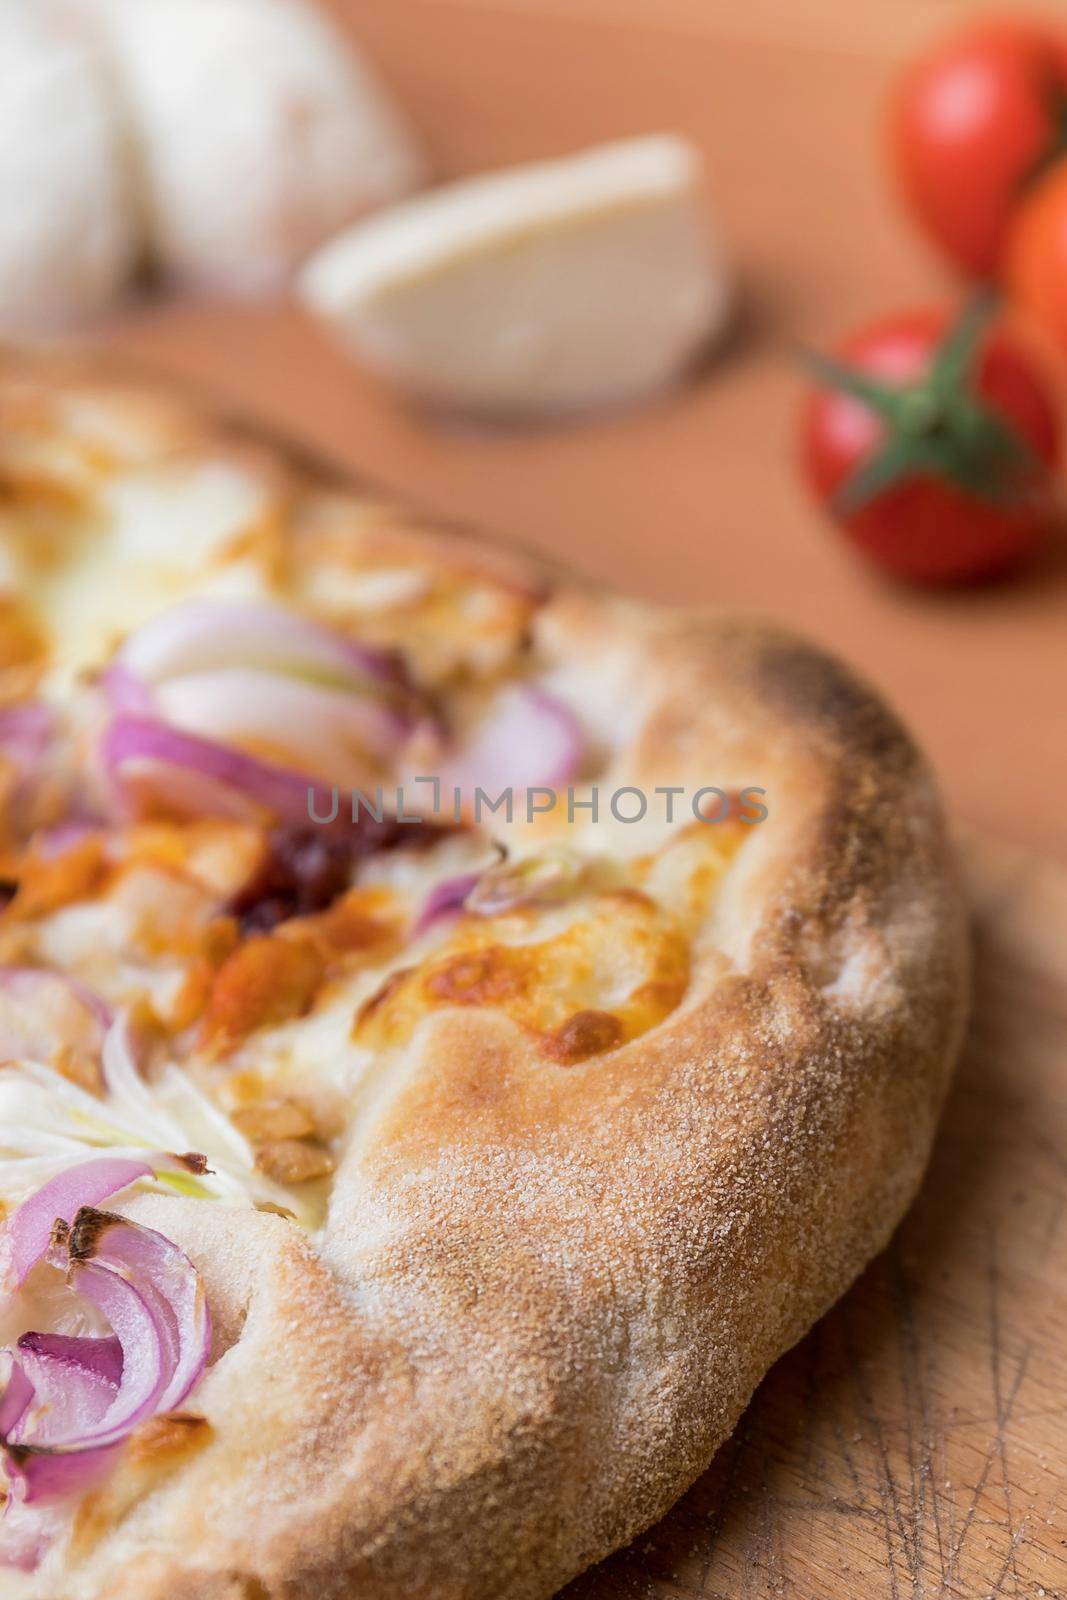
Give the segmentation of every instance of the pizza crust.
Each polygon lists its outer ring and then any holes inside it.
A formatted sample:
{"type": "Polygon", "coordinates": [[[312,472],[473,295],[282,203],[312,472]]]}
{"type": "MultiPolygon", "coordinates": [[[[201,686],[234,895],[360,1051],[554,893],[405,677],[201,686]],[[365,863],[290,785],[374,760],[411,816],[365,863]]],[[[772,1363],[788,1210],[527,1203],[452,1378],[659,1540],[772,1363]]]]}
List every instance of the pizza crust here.
{"type": "MultiPolygon", "coordinates": [[[[270,1600],[539,1600],[654,1522],[707,1466],[769,1366],[833,1303],[886,1241],[918,1187],[961,1036],[966,1003],[966,926],[940,802],[925,762],[894,716],[847,667],[781,629],[724,615],[657,612],[553,576],[551,598],[535,612],[534,647],[547,672],[584,688],[583,716],[606,742],[600,783],[766,788],[770,813],[734,857],[693,944],[689,989],[667,1019],[615,1050],[569,1066],[546,1062],[499,1011],[444,1006],[427,1014],[404,1049],[383,1055],[361,1090],[323,1229],[313,1241],[284,1219],[147,1195],[118,1208],[174,1238],[202,1272],[219,1331],[217,1357],[190,1405],[207,1427],[125,1462],[79,1517],[73,1540],[25,1592],[52,1600],[270,1600]]],[[[450,531],[446,557],[479,566],[484,546],[450,531]]],[[[614,824],[598,847],[633,854],[640,830],[614,824]]],[[[285,480],[314,495],[314,476],[289,463],[285,480]]],[[[435,537],[404,519],[404,548],[435,537]]],[[[545,574],[531,564],[524,581],[539,591],[545,574]]]]}

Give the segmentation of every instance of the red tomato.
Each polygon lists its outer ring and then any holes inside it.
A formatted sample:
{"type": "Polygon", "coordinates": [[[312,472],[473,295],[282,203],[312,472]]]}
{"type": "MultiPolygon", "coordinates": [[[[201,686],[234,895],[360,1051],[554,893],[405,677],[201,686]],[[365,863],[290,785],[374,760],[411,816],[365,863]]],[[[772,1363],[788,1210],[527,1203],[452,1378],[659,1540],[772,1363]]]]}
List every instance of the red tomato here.
{"type": "Polygon", "coordinates": [[[1019,209],[1008,237],[1005,258],[1005,281],[1014,298],[1028,309],[1062,344],[1067,345],[1067,162],[1054,168],[1019,209]]]}
{"type": "Polygon", "coordinates": [[[1043,162],[1067,151],[1067,32],[1031,23],[1004,21],[981,24],[949,38],[905,72],[893,109],[891,133],[893,158],[907,203],[932,239],[969,274],[991,277],[999,271],[1007,228],[1026,181],[1043,162]]]}
{"type": "Polygon", "coordinates": [[[1058,416],[1040,375],[1026,352],[1004,331],[975,330],[975,345],[948,393],[930,382],[953,322],[942,312],[916,311],[889,318],[850,337],[840,348],[836,359],[851,372],[865,376],[890,395],[897,414],[889,420],[869,403],[824,382],[809,395],[802,419],[802,457],[806,475],[819,500],[827,502],[854,542],[880,566],[905,579],[936,584],[989,578],[1019,563],[1039,542],[1051,522],[1051,468],[1058,457],[1058,416]],[[862,468],[868,491],[861,505],[841,505],[860,484],[862,468]],[[896,471],[872,478],[875,463],[896,462],[896,471]]]}

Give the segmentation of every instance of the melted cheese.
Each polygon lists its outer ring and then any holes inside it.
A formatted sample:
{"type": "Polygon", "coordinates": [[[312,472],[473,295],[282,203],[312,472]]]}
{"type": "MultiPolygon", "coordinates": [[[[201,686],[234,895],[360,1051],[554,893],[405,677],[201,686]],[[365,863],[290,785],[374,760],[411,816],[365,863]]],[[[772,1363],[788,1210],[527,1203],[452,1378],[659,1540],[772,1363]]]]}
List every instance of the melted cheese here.
{"type": "Polygon", "coordinates": [[[5,563],[0,572],[5,587],[18,593],[48,639],[51,663],[45,692],[61,697],[81,673],[105,662],[123,636],[150,616],[194,591],[258,596],[266,591],[265,564],[254,548],[246,549],[247,537],[269,510],[270,500],[263,483],[227,463],[208,461],[141,469],[104,480],[92,501],[72,511],[56,510],[42,539],[40,522],[14,515],[8,519],[5,563]]]}
{"type": "Polygon", "coordinates": [[[360,1011],[353,1038],[368,1048],[393,1048],[408,1042],[421,1018],[444,1006],[504,1012],[535,1041],[540,1054],[566,1063],[582,1060],[634,1038],[664,1019],[682,1001],[689,979],[689,947],[675,921],[639,891],[617,890],[578,903],[565,926],[546,935],[545,919],[528,910],[501,917],[464,917],[441,953],[412,969],[393,973],[360,1011]]]}
{"type": "MultiPolygon", "coordinates": [[[[564,902],[419,924],[428,897],[444,880],[485,870],[496,858],[484,837],[467,834],[354,862],[355,891],[320,916],[303,916],[255,945],[228,910],[269,855],[259,826],[217,823],[116,828],[66,852],[62,865],[16,861],[20,895],[0,924],[0,962],[52,965],[89,985],[110,1003],[154,1012],[169,1051],[231,1113],[266,1112],[300,1101],[312,1110],[316,1138],[341,1137],[375,1100],[401,1052],[414,1065],[421,1025],[448,1010],[505,1016],[546,1071],[594,1060],[659,1025],[686,1001],[692,965],[702,958],[714,896],[743,835],[735,828],[679,827],[670,838],[641,829],[567,826],[567,843],[581,860],[574,892],[564,902]],[[371,920],[381,915],[380,937],[343,921],[341,904],[361,897],[371,920]],[[284,961],[301,941],[306,960],[284,961]]],[[[44,656],[43,693],[72,709],[71,761],[92,746],[102,696],[73,694],[81,678],[105,666],[121,639],[151,616],[193,594],[288,598],[290,603],[371,643],[398,648],[454,729],[502,675],[529,668],[526,644],[537,596],[396,528],[373,503],[327,496],[283,503],[271,478],[240,461],[194,448],[162,418],[91,400],[29,403],[7,418],[0,398],[0,605],[3,687],[27,677],[26,650],[44,656]]],[[[574,666],[583,683],[602,678],[604,743],[627,700],[615,670],[574,666]]],[[[533,834],[513,831],[513,858],[529,853],[533,834]]]]}

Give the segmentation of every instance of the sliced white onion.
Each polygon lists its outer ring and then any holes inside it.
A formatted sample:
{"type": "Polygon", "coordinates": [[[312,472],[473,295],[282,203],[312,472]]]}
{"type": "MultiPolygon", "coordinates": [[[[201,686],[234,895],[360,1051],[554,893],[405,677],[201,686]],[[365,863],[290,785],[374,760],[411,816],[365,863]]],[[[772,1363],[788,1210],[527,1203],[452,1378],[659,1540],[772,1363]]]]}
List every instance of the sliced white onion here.
{"type": "MultiPolygon", "coordinates": [[[[0,1197],[18,1200],[97,1153],[150,1168],[153,1175],[142,1180],[157,1189],[230,1205],[268,1204],[287,1208],[304,1226],[313,1227],[321,1220],[312,1199],[271,1181],[256,1169],[254,1150],[232,1122],[175,1062],[162,1064],[148,1084],[140,1069],[141,1046],[128,1013],[119,1015],[108,1032],[101,1055],[107,1096],[101,1100],[43,1064],[22,1060],[0,1070],[0,1197]],[[192,1170],[177,1152],[201,1151],[207,1168],[192,1170]]],[[[0,1232],[0,1258],[5,1248],[0,1232]]]]}
{"type": "Polygon", "coordinates": [[[406,678],[397,656],[365,646],[279,605],[216,598],[196,598],[173,607],[150,620],[126,640],[119,654],[120,665],[145,683],[158,684],[174,676],[235,667],[256,667],[325,684],[356,689],[406,686],[406,678]]]}
{"type": "Polygon", "coordinates": [[[289,764],[314,772],[319,778],[351,788],[366,784],[372,765],[395,761],[411,728],[407,720],[380,700],[347,689],[284,677],[251,667],[191,673],[162,683],[155,691],[159,717],[171,727],[227,745],[261,745],[284,752],[289,764]]]}
{"type": "Polygon", "coordinates": [[[578,892],[583,880],[583,863],[567,849],[549,849],[532,856],[513,861],[502,862],[483,873],[467,898],[466,907],[473,914],[483,916],[502,914],[528,906],[538,906],[562,903],[578,892]]]}
{"type": "MultiPolygon", "coordinates": [[[[307,826],[312,805],[319,816],[330,815],[333,793],[306,774],[261,761],[237,749],[169,727],[160,721],[137,717],[118,717],[106,732],[100,754],[125,803],[137,813],[163,809],[181,815],[206,815],[262,821],[272,819],[307,826]]],[[[346,808],[339,807],[342,820],[346,808]]]]}

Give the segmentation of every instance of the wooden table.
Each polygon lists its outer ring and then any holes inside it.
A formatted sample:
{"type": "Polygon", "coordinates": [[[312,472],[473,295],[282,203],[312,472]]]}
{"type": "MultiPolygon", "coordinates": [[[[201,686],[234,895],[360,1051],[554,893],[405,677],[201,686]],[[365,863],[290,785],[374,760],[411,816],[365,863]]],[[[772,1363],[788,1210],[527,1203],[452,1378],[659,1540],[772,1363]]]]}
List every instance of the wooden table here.
{"type": "Polygon", "coordinates": [[[872,313],[957,293],[894,207],[883,168],[878,130],[894,57],[960,8],[949,0],[486,0],[334,0],[410,107],[437,172],[444,176],[574,148],[597,139],[665,127],[685,130],[706,152],[711,196],[743,285],[744,313],[733,344],[704,375],[661,405],[576,426],[506,433],[442,428],[412,413],[365,378],[296,311],[151,303],[98,335],[112,346],[194,379],[433,508],[500,528],[654,598],[723,604],[776,613],[811,631],[861,663],[902,707],[936,758],[952,802],[967,821],[1067,854],[1067,546],[1023,582],[980,594],[926,597],[898,591],[859,566],[803,498],[791,461],[799,344],[823,341],[872,313]]]}
{"type": "MultiPolygon", "coordinates": [[[[490,432],[433,425],[374,386],[295,310],[149,303],[93,337],[234,402],[430,507],[495,527],[651,597],[768,610],[804,627],[860,662],[899,704],[933,753],[958,816],[1021,842],[1067,854],[1067,545],[1021,582],[984,593],[927,597],[894,589],[855,563],[799,492],[791,460],[799,344],[823,342],[869,314],[957,294],[894,208],[883,168],[879,123],[895,60],[965,5],[946,0],[491,0],[334,0],[408,105],[442,177],[574,148],[598,139],[664,127],[685,130],[706,152],[710,192],[743,285],[744,313],[728,351],[685,389],[656,407],[564,428],[490,432]]],[[[969,856],[980,913],[979,1011],[923,1197],[891,1249],[819,1329],[770,1375],[733,1442],[663,1527],[569,1591],[569,1600],[911,1600],[1067,1596],[1067,1272],[1063,1225],[1067,1194],[1067,880],[1034,856],[976,844],[969,856]]]]}

